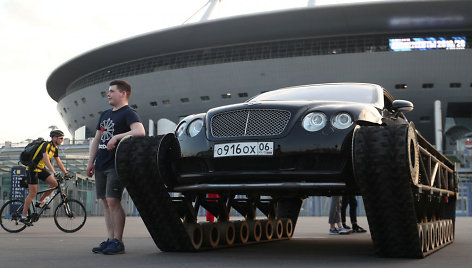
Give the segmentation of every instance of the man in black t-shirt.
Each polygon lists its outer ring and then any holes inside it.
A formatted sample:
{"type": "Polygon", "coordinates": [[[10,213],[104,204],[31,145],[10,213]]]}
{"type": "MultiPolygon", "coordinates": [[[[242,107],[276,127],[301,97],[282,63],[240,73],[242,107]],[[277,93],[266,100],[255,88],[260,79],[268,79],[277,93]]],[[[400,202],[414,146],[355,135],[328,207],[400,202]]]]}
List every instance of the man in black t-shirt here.
{"type": "Polygon", "coordinates": [[[118,142],[124,137],[129,135],[136,136],[144,136],[145,132],[144,128],[136,112],[127,105],[131,94],[131,87],[126,81],[120,80],[116,80],[109,83],[108,102],[114,108],[104,111],[101,115],[97,126],[97,130],[90,149],[90,155],[87,167],[87,175],[91,177],[95,174],[96,189],[97,199],[103,200],[104,208],[105,220],[108,238],[97,247],[92,249],[93,253],[114,254],[124,253],[124,245],[122,241],[122,237],[125,223],[125,213],[120,201],[122,195],[123,189],[115,169],[115,152],[118,142]]]}

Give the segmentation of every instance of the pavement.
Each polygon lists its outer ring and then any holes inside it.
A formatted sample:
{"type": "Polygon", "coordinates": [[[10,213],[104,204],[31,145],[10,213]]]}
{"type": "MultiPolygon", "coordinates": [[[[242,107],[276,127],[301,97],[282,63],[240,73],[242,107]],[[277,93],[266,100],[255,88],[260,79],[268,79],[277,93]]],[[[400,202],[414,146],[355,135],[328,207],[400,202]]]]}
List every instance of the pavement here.
{"type": "MultiPolygon", "coordinates": [[[[192,253],[168,253],[159,251],[139,217],[127,217],[124,238],[126,253],[119,255],[111,255],[93,254],[90,249],[103,241],[106,233],[103,217],[89,217],[83,229],[73,234],[62,233],[55,225],[52,218],[41,218],[39,222],[20,233],[12,234],[0,229],[0,267],[153,267],[157,266],[172,267],[285,267],[290,266],[309,267],[376,267],[380,266],[389,267],[471,267],[472,257],[472,217],[456,219],[456,237],[454,243],[423,259],[403,259],[379,258],[374,253],[370,233],[332,236],[328,234],[328,217],[300,217],[293,238],[289,240],[264,243],[260,244],[192,253]]],[[[365,217],[359,217],[359,224],[367,229],[368,225],[365,217]]]]}

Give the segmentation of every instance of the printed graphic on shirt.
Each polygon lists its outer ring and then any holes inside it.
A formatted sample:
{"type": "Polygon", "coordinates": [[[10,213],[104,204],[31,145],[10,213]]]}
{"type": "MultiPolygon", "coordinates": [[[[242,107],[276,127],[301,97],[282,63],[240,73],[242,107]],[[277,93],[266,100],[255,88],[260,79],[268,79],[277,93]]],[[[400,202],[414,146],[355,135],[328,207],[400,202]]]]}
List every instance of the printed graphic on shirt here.
{"type": "Polygon", "coordinates": [[[114,135],[114,127],[115,125],[113,121],[109,118],[100,123],[101,138],[101,142],[104,143],[108,142],[114,135]]]}

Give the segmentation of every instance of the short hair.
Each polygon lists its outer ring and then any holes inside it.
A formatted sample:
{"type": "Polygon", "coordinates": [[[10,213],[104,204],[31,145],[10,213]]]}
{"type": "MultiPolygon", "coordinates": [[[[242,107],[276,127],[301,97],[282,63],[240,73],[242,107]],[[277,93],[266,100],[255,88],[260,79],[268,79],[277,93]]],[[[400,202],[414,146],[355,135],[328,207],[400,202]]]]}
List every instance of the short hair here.
{"type": "Polygon", "coordinates": [[[121,92],[125,91],[127,94],[127,99],[129,99],[131,95],[131,90],[132,92],[131,86],[127,81],[123,80],[114,80],[110,82],[109,86],[111,86],[116,85],[117,87],[120,91],[121,92]]]}

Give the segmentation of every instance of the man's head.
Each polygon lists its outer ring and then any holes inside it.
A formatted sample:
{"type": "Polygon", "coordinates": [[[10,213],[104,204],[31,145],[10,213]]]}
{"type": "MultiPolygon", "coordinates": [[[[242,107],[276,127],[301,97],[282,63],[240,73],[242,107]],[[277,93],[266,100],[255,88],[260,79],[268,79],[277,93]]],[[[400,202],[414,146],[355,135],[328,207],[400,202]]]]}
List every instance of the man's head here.
{"type": "Polygon", "coordinates": [[[109,86],[108,99],[110,105],[114,106],[118,106],[121,104],[127,104],[131,94],[131,87],[129,83],[123,80],[115,80],[111,82],[110,82],[109,86]]]}
{"type": "Polygon", "coordinates": [[[54,130],[50,132],[50,136],[52,141],[55,145],[59,145],[62,144],[64,137],[64,133],[60,130],[54,130]]]}

